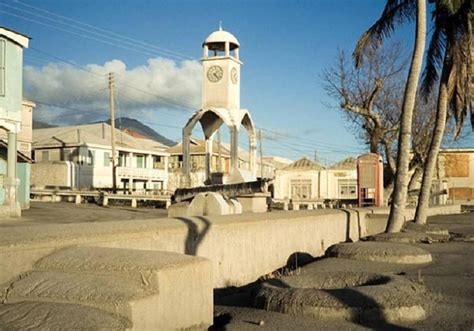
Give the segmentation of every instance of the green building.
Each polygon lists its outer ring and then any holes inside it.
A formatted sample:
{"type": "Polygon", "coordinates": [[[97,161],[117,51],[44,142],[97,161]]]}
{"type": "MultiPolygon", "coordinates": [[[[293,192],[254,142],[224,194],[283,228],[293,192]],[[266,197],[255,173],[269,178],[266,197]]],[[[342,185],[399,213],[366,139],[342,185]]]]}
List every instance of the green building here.
{"type": "Polygon", "coordinates": [[[0,27],[0,132],[1,136],[6,138],[0,146],[0,219],[6,216],[21,216],[21,204],[27,206],[26,196],[29,186],[29,165],[21,165],[17,162],[18,158],[23,161],[22,156],[18,154],[18,134],[22,127],[22,83],[23,61],[23,49],[28,47],[29,39],[28,37],[4,27],[0,27]],[[22,197],[18,197],[21,193],[22,197]]]}

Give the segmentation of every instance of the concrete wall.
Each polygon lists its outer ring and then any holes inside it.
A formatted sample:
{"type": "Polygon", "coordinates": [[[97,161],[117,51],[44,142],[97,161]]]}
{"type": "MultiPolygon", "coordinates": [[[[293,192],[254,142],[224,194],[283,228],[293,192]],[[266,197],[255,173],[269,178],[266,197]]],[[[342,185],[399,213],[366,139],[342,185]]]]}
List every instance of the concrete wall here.
{"type": "MultiPolygon", "coordinates": [[[[19,274],[30,270],[35,261],[61,247],[72,245],[86,245],[176,252],[205,257],[213,261],[214,286],[217,288],[247,284],[266,274],[286,265],[289,258],[295,253],[305,253],[315,257],[323,255],[326,249],[334,244],[348,240],[358,241],[360,234],[364,236],[376,234],[384,230],[388,216],[387,209],[352,209],[350,210],[326,210],[279,212],[225,216],[139,220],[131,222],[111,222],[72,224],[2,227],[0,234],[0,284],[5,283],[19,274]],[[378,217],[368,218],[367,214],[379,213],[385,213],[386,217],[378,217]]],[[[431,213],[451,214],[460,212],[460,205],[431,208],[431,213]]]]}
{"type": "Polygon", "coordinates": [[[57,186],[70,187],[71,185],[70,170],[71,166],[71,162],[65,161],[55,161],[51,162],[41,162],[35,163],[31,165],[31,186],[39,188],[47,186],[57,186]]]}

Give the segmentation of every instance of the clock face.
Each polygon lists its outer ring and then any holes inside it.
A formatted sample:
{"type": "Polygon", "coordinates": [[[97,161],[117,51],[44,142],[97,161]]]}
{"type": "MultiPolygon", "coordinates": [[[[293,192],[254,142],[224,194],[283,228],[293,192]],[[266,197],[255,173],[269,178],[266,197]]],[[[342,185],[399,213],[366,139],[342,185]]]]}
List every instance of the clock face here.
{"type": "Polygon", "coordinates": [[[232,83],[236,84],[238,81],[238,73],[236,68],[232,68],[231,73],[231,77],[232,83]]]}
{"type": "Polygon", "coordinates": [[[207,72],[207,76],[208,80],[215,83],[221,80],[223,76],[223,70],[220,66],[216,66],[216,65],[210,67],[207,72]]]}

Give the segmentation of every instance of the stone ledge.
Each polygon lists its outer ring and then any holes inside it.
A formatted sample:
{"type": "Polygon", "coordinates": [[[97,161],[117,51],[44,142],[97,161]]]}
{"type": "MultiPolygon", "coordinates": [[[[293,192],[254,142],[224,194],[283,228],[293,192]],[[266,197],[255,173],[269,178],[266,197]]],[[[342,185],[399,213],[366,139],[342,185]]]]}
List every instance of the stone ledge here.
{"type": "Polygon", "coordinates": [[[431,253],[417,247],[405,244],[386,242],[381,243],[375,242],[358,242],[356,243],[344,243],[335,245],[329,248],[327,255],[333,257],[358,260],[366,260],[371,261],[392,263],[411,264],[417,264],[428,263],[432,261],[431,253]]]}

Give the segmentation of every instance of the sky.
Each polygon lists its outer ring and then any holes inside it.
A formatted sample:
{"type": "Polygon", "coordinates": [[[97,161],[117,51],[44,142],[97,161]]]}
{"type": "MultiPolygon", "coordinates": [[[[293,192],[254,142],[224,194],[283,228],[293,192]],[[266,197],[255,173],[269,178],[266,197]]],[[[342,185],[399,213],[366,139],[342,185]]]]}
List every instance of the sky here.
{"type": "MultiPolygon", "coordinates": [[[[0,3],[0,25],[31,36],[30,47],[24,51],[24,96],[38,102],[35,119],[57,124],[84,123],[108,118],[107,73],[114,72],[116,82],[116,97],[119,116],[137,118],[168,138],[179,141],[182,127],[201,102],[201,74],[200,58],[204,39],[222,23],[223,28],[236,36],[240,43],[240,57],[244,64],[241,73],[241,106],[250,110],[256,126],[263,129],[263,154],[281,156],[295,160],[305,156],[312,159],[316,156],[319,162],[328,164],[367,152],[367,147],[354,135],[342,113],[324,93],[320,76],[323,70],[333,64],[340,49],[351,52],[361,34],[377,19],[383,9],[384,1],[378,0],[254,0],[200,0],[149,1],[141,0],[4,0],[0,3]]],[[[394,37],[410,48],[414,26],[410,24],[401,29],[394,37]]]]}

